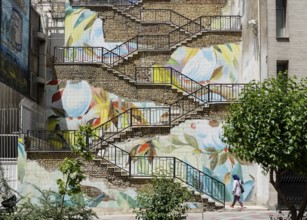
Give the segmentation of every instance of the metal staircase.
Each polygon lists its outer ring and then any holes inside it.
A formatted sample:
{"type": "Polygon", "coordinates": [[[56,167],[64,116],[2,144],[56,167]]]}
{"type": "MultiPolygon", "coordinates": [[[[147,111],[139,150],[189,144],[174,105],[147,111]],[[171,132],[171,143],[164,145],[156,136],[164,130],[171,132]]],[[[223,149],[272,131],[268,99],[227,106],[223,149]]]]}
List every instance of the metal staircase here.
{"type": "MultiPolygon", "coordinates": [[[[135,13],[138,1],[124,0],[81,0],[72,2],[89,7],[93,3],[102,4],[109,4],[121,13],[139,22],[148,23],[168,23],[177,29],[166,35],[138,35],[110,51],[102,47],[55,47],[55,64],[94,64],[101,65],[119,77],[134,84],[167,84],[183,94],[181,98],[167,107],[141,108],[131,108],[115,116],[94,129],[95,135],[92,139],[87,138],[87,143],[100,159],[102,164],[122,176],[129,178],[139,178],[152,177],[157,169],[163,169],[170,173],[169,177],[177,179],[192,187],[197,191],[208,196],[221,204],[225,205],[225,185],[221,182],[179,159],[175,157],[143,156],[134,156],[120,148],[115,143],[137,135],[136,130],[151,128],[160,129],[164,128],[169,129],[188,119],[197,118],[202,115],[213,105],[217,103],[227,103],[238,99],[240,91],[244,89],[245,84],[215,84],[203,85],[169,67],[138,67],[127,58],[141,51],[170,51],[205,32],[226,31],[241,31],[240,16],[204,16],[191,20],[171,10],[149,10],[141,9],[139,14],[135,13]],[[139,163],[145,164],[141,169],[136,168],[139,163]],[[216,95],[223,94],[223,96],[216,95]]],[[[31,130],[27,132],[26,150],[31,152],[42,151],[70,151],[70,146],[75,143],[75,131],[67,131],[59,130],[55,131],[31,130]]]]}
{"type": "MultiPolygon", "coordinates": [[[[171,178],[177,179],[183,182],[198,192],[206,195],[225,206],[225,185],[219,181],[190,165],[175,157],[162,157],[150,155],[142,156],[136,156],[116,146],[115,144],[128,138],[135,135],[134,128],[144,128],[153,127],[158,130],[164,127],[173,127],[184,121],[193,114],[196,115],[204,109],[211,103],[227,103],[230,101],[223,98],[217,99],[214,97],[216,89],[227,90],[232,95],[227,97],[234,101],[238,99],[240,91],[244,90],[245,84],[216,84],[205,86],[175,102],[168,107],[142,108],[131,108],[110,119],[94,129],[95,136],[91,138],[85,138],[87,143],[91,149],[101,161],[101,165],[105,166],[118,176],[126,178],[137,178],[152,177],[157,169],[163,169],[169,173],[171,178]],[[139,168],[138,163],[142,163],[141,168],[139,168]]],[[[70,151],[70,146],[74,144],[76,140],[75,131],[52,130],[52,131],[34,130],[27,131],[26,148],[27,152],[58,151],[70,151]]]]}
{"type": "Polygon", "coordinates": [[[111,50],[113,52],[121,56],[132,56],[142,51],[170,51],[175,49],[178,47],[183,45],[192,40],[197,38],[205,33],[214,32],[241,32],[241,16],[202,16],[194,20],[189,20],[189,22],[184,24],[167,34],[161,35],[137,35],[111,50]]]}
{"type": "MultiPolygon", "coordinates": [[[[85,6],[90,8],[94,6],[110,6],[119,13],[132,20],[144,24],[168,24],[176,29],[167,34],[163,35],[137,35],[111,50],[113,52],[121,56],[132,56],[141,51],[170,51],[200,36],[204,33],[213,32],[241,32],[241,16],[201,16],[194,20],[192,20],[170,9],[150,9],[136,8],[141,1],[134,1],[124,0],[118,1],[110,0],[112,1],[104,0],[72,0],[72,6],[85,6]]],[[[213,0],[212,3],[217,3],[213,0]]]]}

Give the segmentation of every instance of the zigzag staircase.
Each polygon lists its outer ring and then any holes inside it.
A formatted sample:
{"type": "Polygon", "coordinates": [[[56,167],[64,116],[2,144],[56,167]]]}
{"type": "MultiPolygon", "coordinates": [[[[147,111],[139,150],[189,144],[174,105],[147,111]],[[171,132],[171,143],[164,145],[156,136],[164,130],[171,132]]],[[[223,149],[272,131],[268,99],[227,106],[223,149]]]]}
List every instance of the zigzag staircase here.
{"type": "MultiPolygon", "coordinates": [[[[206,208],[217,208],[215,201],[221,204],[225,206],[225,185],[221,182],[192,166],[175,157],[163,157],[147,155],[148,156],[135,156],[123,150],[115,145],[116,143],[134,135],[134,128],[145,128],[152,127],[159,129],[166,127],[172,127],[177,125],[184,120],[195,111],[199,111],[206,104],[214,102],[230,102],[224,99],[216,100],[212,99],[214,93],[210,88],[211,85],[207,85],[186,97],[174,103],[169,107],[141,108],[131,108],[121,113],[94,129],[95,136],[91,139],[87,139],[87,143],[101,161],[101,166],[106,166],[108,170],[112,170],[112,173],[123,178],[139,178],[150,177],[156,174],[155,171],[162,168],[170,173],[170,177],[180,180],[198,192],[203,203],[206,203],[206,208]],[[190,100],[198,99],[197,104],[194,100],[192,105],[190,100]],[[204,193],[205,197],[201,196],[204,193]]],[[[31,152],[52,151],[70,151],[70,147],[75,141],[75,131],[51,131],[33,130],[27,132],[27,139],[26,150],[31,152]]],[[[233,100],[237,99],[241,90],[243,90],[245,85],[232,85],[232,91],[237,91],[233,94],[233,100]]],[[[229,89],[229,85],[219,84],[218,87],[229,89]]]]}
{"type": "MultiPolygon", "coordinates": [[[[111,50],[113,52],[121,56],[132,56],[141,51],[170,51],[196,38],[206,32],[219,32],[224,31],[236,32],[241,31],[241,16],[201,16],[196,19],[192,20],[172,10],[166,9],[144,9],[140,8],[136,9],[137,4],[133,2],[125,0],[119,1],[119,2],[103,0],[99,1],[87,0],[86,1],[73,1],[73,6],[79,6],[81,5],[89,7],[94,6],[110,6],[120,13],[124,15],[131,20],[146,24],[160,23],[167,24],[176,28],[176,29],[165,35],[137,35],[111,50]]],[[[134,1],[138,3],[142,1],[134,1]]]]}
{"type": "MultiPolygon", "coordinates": [[[[157,129],[173,127],[188,119],[196,118],[206,110],[209,104],[216,103],[223,103],[236,100],[240,91],[245,88],[243,84],[212,84],[204,86],[175,70],[171,68],[159,67],[139,67],[127,60],[127,56],[132,55],[141,50],[172,50],[193,37],[200,35],[205,31],[227,31],[237,31],[241,28],[239,16],[214,16],[208,17],[204,16],[194,20],[185,20],[180,25],[172,24],[178,28],[167,35],[138,35],[110,51],[102,47],[67,47],[55,48],[56,64],[101,64],[120,77],[134,84],[141,83],[154,84],[158,83],[170,85],[185,95],[168,107],[144,108],[131,108],[104,123],[95,129],[96,137],[88,141],[91,148],[101,160],[103,164],[120,176],[133,178],[150,177],[155,174],[156,168],[162,168],[173,174],[169,177],[178,179],[192,187],[197,191],[208,196],[221,204],[225,205],[225,185],[221,182],[175,157],[136,157],[121,149],[114,144],[136,134],[135,129],[153,127],[157,129]],[[137,168],[137,164],[147,161],[141,170],[137,168]],[[117,65],[124,62],[129,65],[117,65]],[[225,94],[220,97],[216,94],[225,94]]],[[[69,151],[69,144],[67,140],[74,140],[74,131],[28,131],[28,140],[32,140],[27,151],[39,151],[50,150],[50,145],[55,150],[66,146],[69,151]],[[51,137],[62,137],[58,147],[48,142],[51,137]]],[[[120,11],[127,14],[134,10],[134,3],[127,8],[120,11]]],[[[150,10],[142,10],[140,15],[141,21],[144,16],[150,10]]]]}
{"type": "Polygon", "coordinates": [[[113,52],[121,56],[132,56],[142,51],[171,51],[184,44],[195,39],[200,36],[204,33],[213,32],[241,32],[241,16],[202,16],[194,20],[191,20],[187,23],[179,27],[167,34],[163,35],[137,35],[123,43],[111,50],[113,52]]]}

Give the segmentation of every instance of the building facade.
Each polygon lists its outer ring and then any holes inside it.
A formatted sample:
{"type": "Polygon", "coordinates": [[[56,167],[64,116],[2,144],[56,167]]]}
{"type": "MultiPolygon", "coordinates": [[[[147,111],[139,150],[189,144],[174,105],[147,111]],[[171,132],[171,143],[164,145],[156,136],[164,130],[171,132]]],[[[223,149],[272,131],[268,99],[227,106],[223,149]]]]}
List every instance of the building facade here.
{"type": "MultiPolygon", "coordinates": [[[[276,76],[277,70],[288,70],[289,75],[304,76],[304,29],[304,15],[298,16],[306,4],[298,0],[291,3],[286,1],[202,0],[156,1],[150,0],[136,1],[82,1],[33,2],[33,16],[29,18],[29,54],[30,60],[28,64],[29,96],[17,92],[16,86],[3,85],[10,95],[2,95],[1,104],[15,103],[14,107],[22,112],[12,117],[19,122],[14,128],[3,133],[9,134],[22,128],[26,142],[18,142],[20,152],[18,174],[20,192],[38,194],[26,184],[31,183],[56,190],[56,179],[62,174],[56,169],[65,156],[69,156],[69,146],[74,144],[74,131],[84,125],[92,125],[99,136],[103,134],[107,143],[97,150],[98,163],[86,165],[88,178],[83,184],[83,197],[91,207],[102,208],[104,213],[125,212],[134,204],[136,195],[142,181],[133,182],[127,176],[141,177],[153,175],[156,168],[168,169],[175,166],[180,170],[172,169],[174,176],[206,194],[218,204],[232,200],[232,174],[238,174],[244,181],[244,201],[275,208],[277,197],[259,166],[241,160],[230,153],[222,139],[222,125],[225,108],[231,101],[236,99],[244,84],[254,79],[260,81],[276,76]]],[[[207,201],[208,208],[213,204],[207,201]]]]}

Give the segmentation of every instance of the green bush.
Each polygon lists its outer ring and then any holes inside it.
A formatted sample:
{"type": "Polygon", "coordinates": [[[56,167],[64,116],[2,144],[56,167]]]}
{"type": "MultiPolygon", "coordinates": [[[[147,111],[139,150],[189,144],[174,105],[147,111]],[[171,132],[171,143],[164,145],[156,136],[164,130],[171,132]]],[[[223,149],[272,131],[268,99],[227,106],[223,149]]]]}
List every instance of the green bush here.
{"type": "Polygon", "coordinates": [[[174,179],[168,178],[164,175],[160,177],[155,177],[152,181],[152,183],[146,185],[144,190],[141,190],[137,197],[137,207],[135,207],[134,212],[138,215],[135,217],[139,220],[174,220],[185,214],[188,208],[184,203],[188,201],[192,198],[192,194],[185,188],[181,187],[179,183],[174,181],[174,179]]]}

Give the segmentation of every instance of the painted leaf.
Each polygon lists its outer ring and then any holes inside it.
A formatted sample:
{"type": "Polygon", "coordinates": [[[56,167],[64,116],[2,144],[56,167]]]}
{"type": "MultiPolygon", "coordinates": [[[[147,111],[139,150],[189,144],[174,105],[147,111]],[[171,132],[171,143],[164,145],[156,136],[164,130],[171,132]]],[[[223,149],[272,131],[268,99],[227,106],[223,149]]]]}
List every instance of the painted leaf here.
{"type": "Polygon", "coordinates": [[[213,147],[209,147],[204,149],[208,152],[217,152],[217,149],[213,147]]]}
{"type": "Polygon", "coordinates": [[[57,92],[53,94],[52,98],[52,102],[55,102],[60,100],[62,96],[63,92],[63,90],[59,90],[61,91],[57,91],[57,92]]]}
{"type": "Polygon", "coordinates": [[[225,163],[227,161],[228,157],[228,153],[225,152],[221,154],[219,160],[219,165],[221,165],[225,163]]]}
{"type": "Polygon", "coordinates": [[[231,178],[231,173],[229,172],[225,174],[224,177],[224,184],[228,184],[230,182],[231,178]]]}
{"type": "Polygon", "coordinates": [[[254,182],[253,180],[249,180],[245,182],[244,182],[243,186],[245,190],[245,192],[243,194],[243,201],[248,200],[249,198],[252,194],[252,193],[254,186],[254,182]]]}
{"type": "Polygon", "coordinates": [[[184,143],[175,135],[171,135],[171,143],[175,145],[186,145],[186,143],[184,143]]]}
{"type": "Polygon", "coordinates": [[[250,165],[250,162],[247,161],[238,157],[236,157],[236,160],[242,165],[250,165]]]}
{"type": "Polygon", "coordinates": [[[203,172],[208,175],[213,176],[213,172],[209,169],[207,167],[203,166],[203,172]]]}
{"type": "Polygon", "coordinates": [[[232,171],[232,175],[236,174],[236,176],[237,174],[242,181],[243,179],[242,168],[240,164],[238,162],[233,169],[232,171]]]}
{"type": "Polygon", "coordinates": [[[233,51],[231,45],[230,44],[226,44],[227,48],[232,52],[233,51]]]}
{"type": "Polygon", "coordinates": [[[230,81],[231,83],[235,83],[237,80],[237,79],[233,72],[230,72],[230,77],[229,75],[230,81]]]}
{"type": "Polygon", "coordinates": [[[223,66],[219,66],[221,67],[216,68],[214,71],[210,80],[215,81],[217,81],[222,78],[223,74],[223,66]]]}
{"type": "Polygon", "coordinates": [[[165,147],[164,146],[159,148],[159,151],[163,153],[169,154],[173,152],[173,151],[177,149],[174,145],[169,145],[165,147]]]}
{"type": "Polygon", "coordinates": [[[213,46],[215,50],[216,50],[220,53],[222,53],[222,50],[217,46],[213,46]]]}
{"type": "Polygon", "coordinates": [[[233,65],[236,71],[237,70],[239,69],[239,64],[236,58],[235,57],[233,61],[233,65]]]}
{"type": "Polygon", "coordinates": [[[228,157],[230,161],[234,166],[235,164],[235,160],[233,156],[229,151],[228,153],[228,157]]]}
{"type": "Polygon", "coordinates": [[[135,201],[132,197],[125,193],[121,192],[119,192],[117,199],[117,204],[120,206],[118,207],[124,208],[128,208],[126,207],[132,208],[136,206],[136,202],[135,201]]]}
{"type": "Polygon", "coordinates": [[[185,139],[189,145],[190,145],[195,148],[199,148],[198,143],[195,137],[192,136],[187,134],[184,134],[185,139]]]}
{"type": "Polygon", "coordinates": [[[218,163],[218,158],[219,158],[217,153],[214,153],[214,155],[211,161],[210,162],[210,169],[213,170],[214,170],[218,163]]]}
{"type": "Polygon", "coordinates": [[[214,119],[209,121],[209,125],[212,127],[218,127],[220,123],[218,123],[220,122],[214,119]]]}

